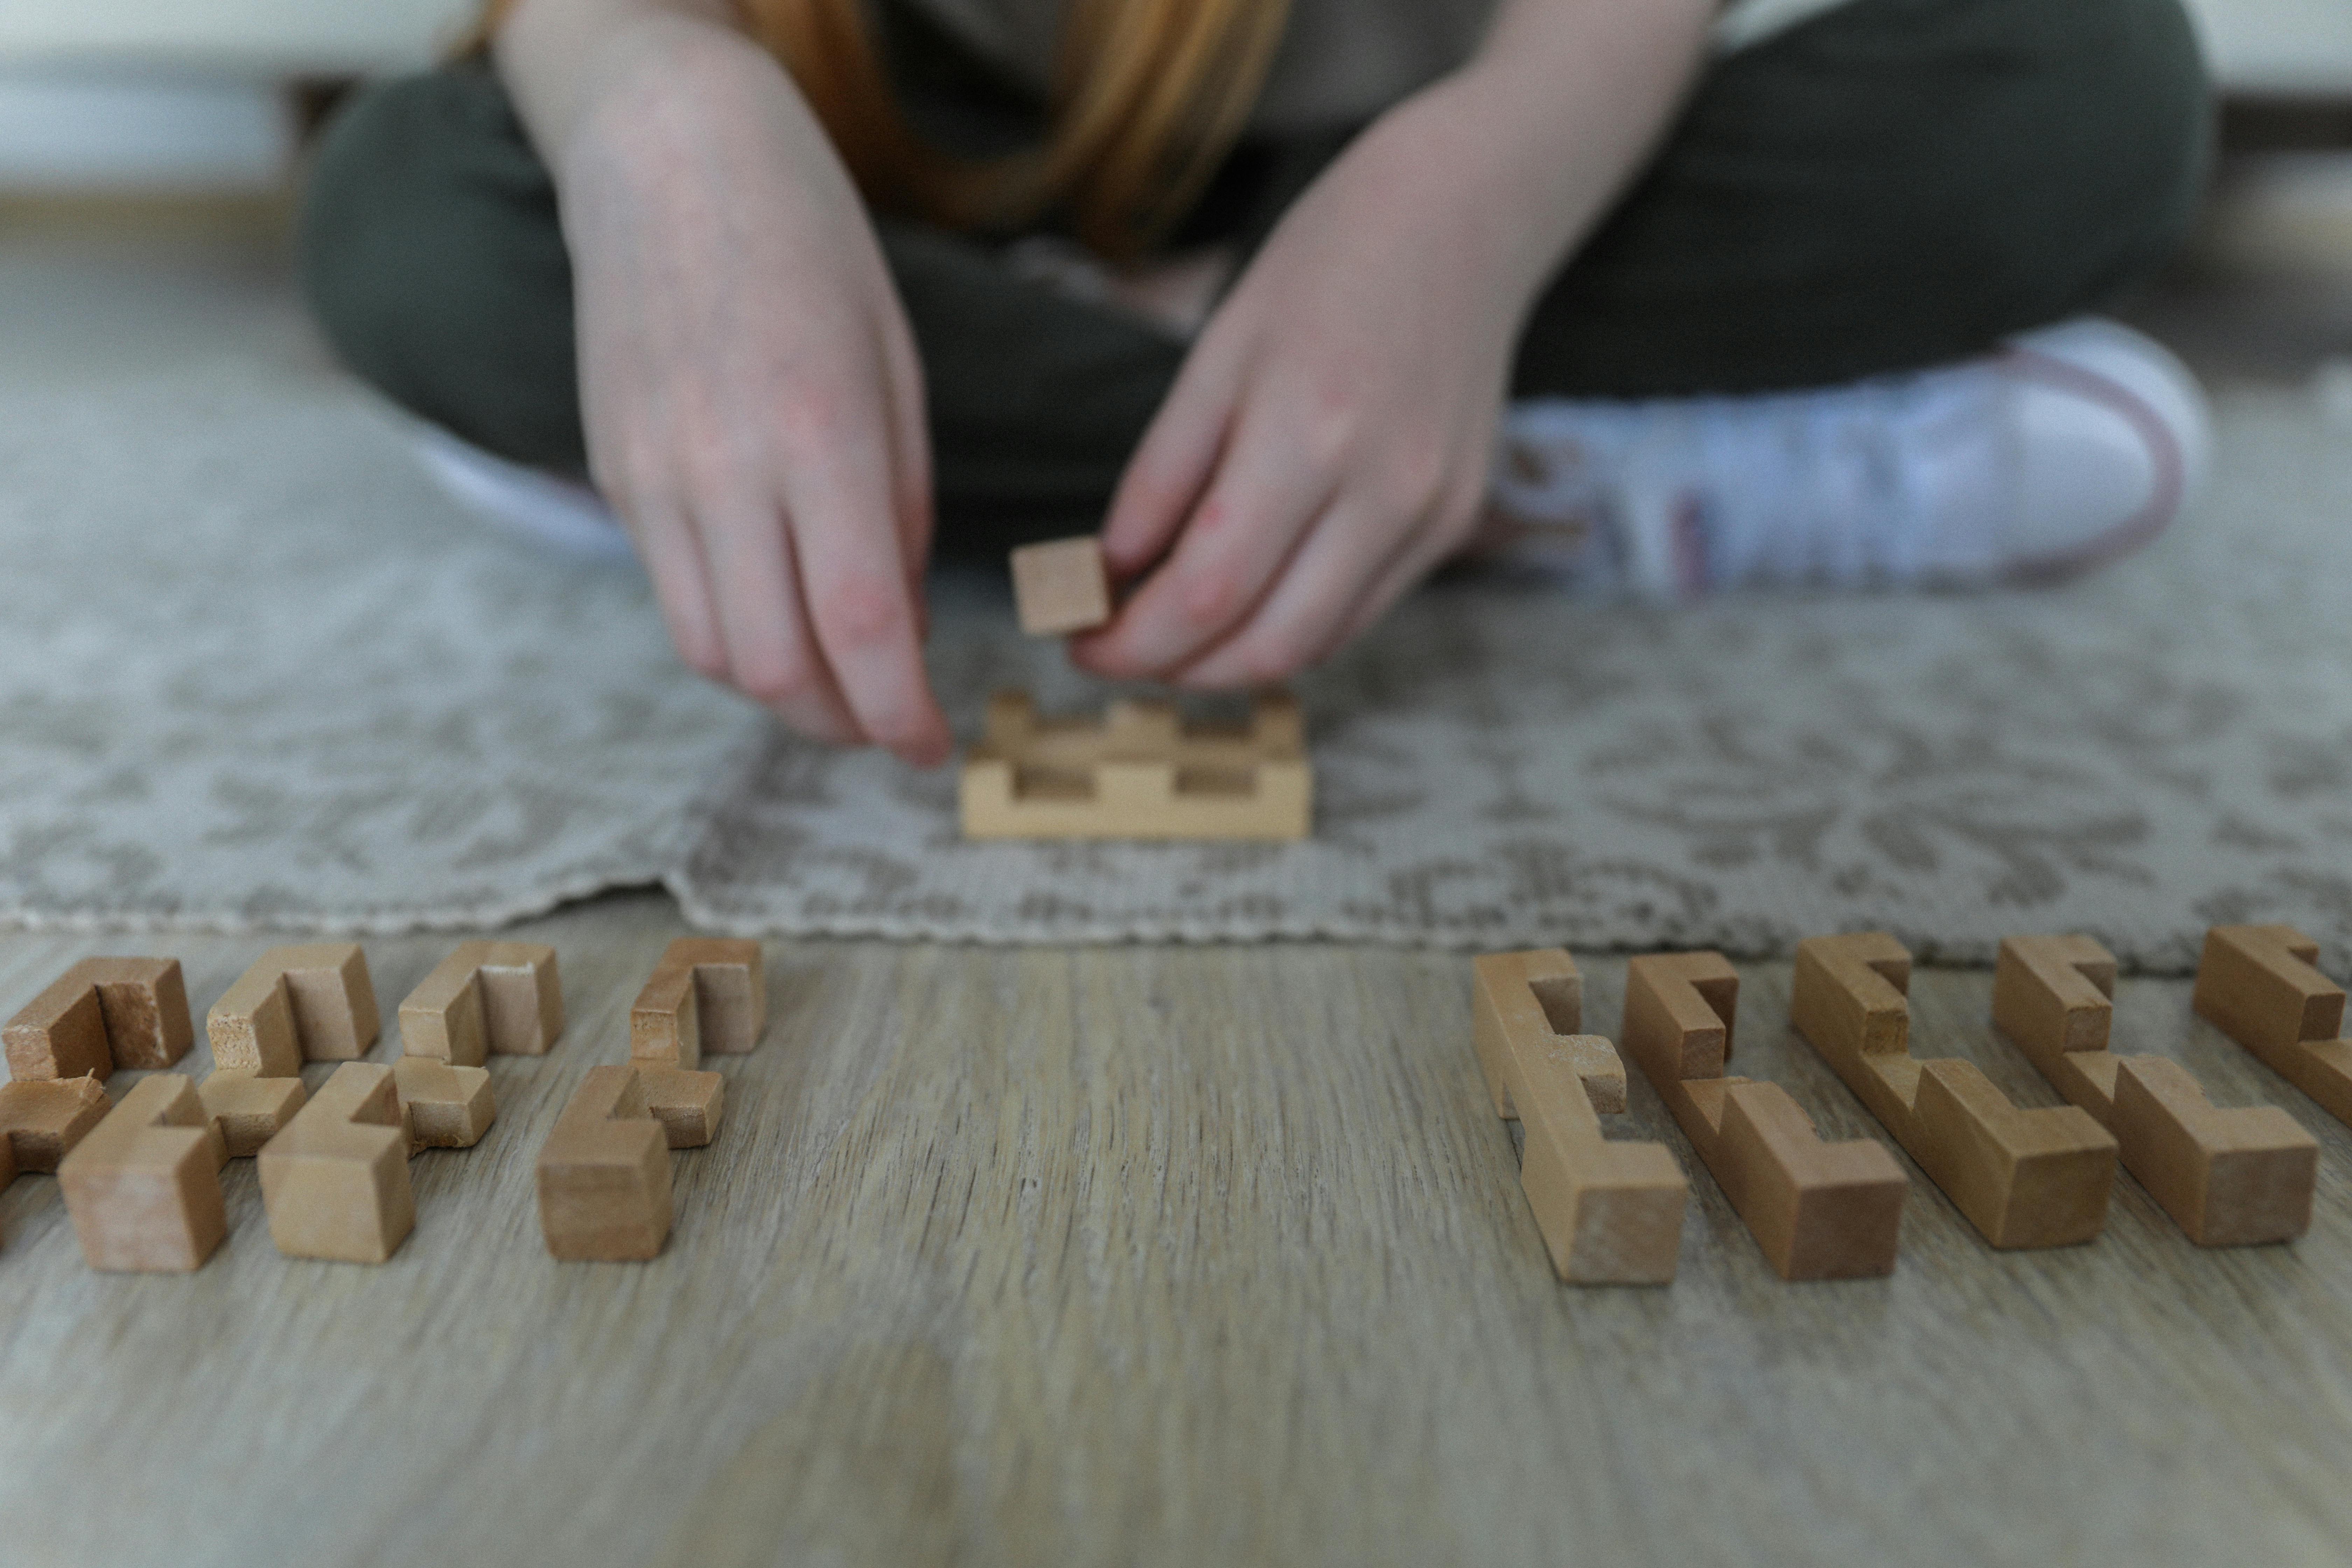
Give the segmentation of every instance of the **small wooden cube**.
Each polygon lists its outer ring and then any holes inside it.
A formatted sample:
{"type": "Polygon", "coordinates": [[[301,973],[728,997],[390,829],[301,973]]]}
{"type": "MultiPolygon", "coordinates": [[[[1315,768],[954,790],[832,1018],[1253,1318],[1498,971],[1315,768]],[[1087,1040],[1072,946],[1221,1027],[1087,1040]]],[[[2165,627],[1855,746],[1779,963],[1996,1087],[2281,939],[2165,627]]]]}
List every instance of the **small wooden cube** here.
{"type": "Polygon", "coordinates": [[[15,1172],[55,1172],[64,1158],[108,1115],[113,1104],[96,1076],[63,1079],[19,1081],[0,1085],[0,1142],[8,1149],[15,1172]]]}
{"type": "Polygon", "coordinates": [[[184,1272],[199,1268],[226,1237],[226,1224],[216,1155],[216,1138],[190,1079],[176,1074],[156,1074],[137,1084],[115,1109],[65,1157],[58,1169],[65,1201],[89,1266],[99,1270],[184,1272]]]}
{"type": "Polygon", "coordinates": [[[415,1205],[407,1169],[409,1134],[392,1069],[377,1063],[344,1063],[286,1128],[260,1151],[257,1163],[272,1239],[286,1256],[367,1263],[385,1262],[414,1228],[415,1205]]]}
{"type": "Polygon", "coordinates": [[[641,1083],[648,1112],[663,1126],[668,1148],[705,1147],[715,1139],[723,1110],[724,1080],[721,1075],[655,1065],[640,1067],[641,1083]]]}
{"type": "Polygon", "coordinates": [[[576,1089],[541,1150],[535,1171],[544,1240],[552,1257],[566,1260],[640,1260],[656,1257],[667,1240],[672,1219],[668,1137],[646,1107],[640,1068],[607,1066],[592,1068],[576,1089]]]}
{"type": "Polygon", "coordinates": [[[404,1057],[392,1063],[396,1088],[408,1120],[412,1152],[425,1148],[469,1148],[478,1143],[495,1120],[496,1107],[489,1075],[485,1068],[455,1067],[424,1057],[404,1057]]]}
{"type": "Polygon", "coordinates": [[[1024,634],[1033,636],[1059,636],[1104,625],[1111,616],[1109,581],[1097,537],[1088,535],[1022,546],[1012,551],[1011,561],[1019,620],[1024,634]]]}
{"type": "Polygon", "coordinates": [[[222,1159],[253,1157],[292,1121],[307,1100],[303,1081],[298,1077],[265,1078],[245,1073],[215,1071],[197,1089],[205,1114],[220,1133],[222,1159]]]}

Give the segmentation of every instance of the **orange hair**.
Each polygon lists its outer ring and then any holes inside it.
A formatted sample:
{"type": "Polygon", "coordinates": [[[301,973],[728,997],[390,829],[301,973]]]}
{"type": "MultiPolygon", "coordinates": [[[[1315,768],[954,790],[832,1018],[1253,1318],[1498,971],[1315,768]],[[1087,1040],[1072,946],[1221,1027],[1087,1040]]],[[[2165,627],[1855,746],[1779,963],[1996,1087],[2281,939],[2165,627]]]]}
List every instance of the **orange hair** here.
{"type": "MultiPolygon", "coordinates": [[[[1132,259],[1167,235],[1182,218],[1242,132],[1258,97],[1286,22],[1290,0],[1068,0],[1050,100],[1050,131],[1038,150],[988,161],[959,157],[923,142],[898,110],[865,14],[866,0],[734,0],[748,32],[773,53],[793,78],[869,203],[957,228],[1004,228],[1063,206],[1082,242],[1111,259],[1132,259]]],[[[484,35],[516,0],[490,0],[484,35]]]]}

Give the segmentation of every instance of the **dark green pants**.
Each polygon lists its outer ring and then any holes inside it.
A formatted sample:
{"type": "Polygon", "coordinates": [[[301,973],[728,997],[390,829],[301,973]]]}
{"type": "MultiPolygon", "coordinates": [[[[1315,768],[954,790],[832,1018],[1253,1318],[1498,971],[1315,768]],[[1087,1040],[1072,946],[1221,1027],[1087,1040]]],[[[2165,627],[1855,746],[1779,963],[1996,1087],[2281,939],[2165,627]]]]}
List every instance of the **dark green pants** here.
{"type": "MultiPolygon", "coordinates": [[[[2002,336],[2097,308],[2161,260],[2188,224],[2201,182],[2209,117],[2200,66],[2178,0],[1856,0],[1711,68],[1654,163],[1534,308],[1515,367],[1516,394],[1628,397],[1790,389],[1933,364],[1982,352],[2002,336]]],[[[402,405],[488,449],[534,465],[583,472],[569,267],[550,180],[489,69],[475,62],[368,89],[343,110],[320,145],[302,218],[302,272],[317,316],[349,364],[402,405]]],[[[984,549],[1093,525],[1122,466],[1178,371],[1181,349],[1130,319],[1013,277],[979,240],[887,222],[882,240],[925,364],[944,548],[984,549]]],[[[1343,141],[1243,149],[1221,182],[1203,225],[1249,244],[1343,141]]],[[[952,114],[953,85],[921,89],[952,114]]]]}

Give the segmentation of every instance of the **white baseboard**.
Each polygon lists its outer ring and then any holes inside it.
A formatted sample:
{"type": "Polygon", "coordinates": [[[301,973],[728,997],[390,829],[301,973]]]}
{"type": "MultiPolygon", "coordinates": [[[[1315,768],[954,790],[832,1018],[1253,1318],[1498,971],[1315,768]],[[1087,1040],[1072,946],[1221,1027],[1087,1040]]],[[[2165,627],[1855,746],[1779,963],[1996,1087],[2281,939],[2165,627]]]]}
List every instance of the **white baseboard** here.
{"type": "Polygon", "coordinates": [[[275,82],[149,71],[45,70],[0,70],[0,192],[129,191],[151,192],[245,191],[273,188],[284,183],[294,150],[295,132],[289,106],[275,82]]]}

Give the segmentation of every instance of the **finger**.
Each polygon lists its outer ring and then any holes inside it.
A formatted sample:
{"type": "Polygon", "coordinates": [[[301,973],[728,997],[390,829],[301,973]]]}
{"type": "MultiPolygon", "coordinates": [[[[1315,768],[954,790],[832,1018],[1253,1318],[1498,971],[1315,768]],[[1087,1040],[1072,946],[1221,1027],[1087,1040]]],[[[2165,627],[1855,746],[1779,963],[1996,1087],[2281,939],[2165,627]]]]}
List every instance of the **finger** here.
{"type": "Polygon", "coordinates": [[[1460,544],[1459,530],[1414,538],[1374,580],[1326,645],[1318,650],[1307,662],[1319,663],[1372,628],[1403,595],[1454,553],[1460,544]]]}
{"type": "Polygon", "coordinates": [[[1343,500],[1327,510],[1311,529],[1269,595],[1239,627],[1174,675],[1176,684],[1200,689],[1270,684],[1291,677],[1329,647],[1370,586],[1412,545],[1412,520],[1376,521],[1343,500]]]}
{"type": "Polygon", "coordinates": [[[855,433],[841,428],[841,420],[821,416],[786,437],[786,489],[801,586],[819,648],[857,724],[868,739],[919,766],[944,762],[951,747],[945,720],[930,690],[920,653],[915,595],[906,571],[890,492],[888,452],[879,420],[868,419],[855,433]]]}
{"type": "Polygon", "coordinates": [[[745,495],[705,512],[704,547],[733,684],[804,733],[835,744],[860,744],[865,739],[819,653],[803,613],[803,599],[784,521],[777,507],[745,495]]]}
{"type": "Polygon", "coordinates": [[[1210,483],[1227,437],[1238,375],[1208,335],[1188,355],[1173,386],[1122,472],[1100,537],[1107,564],[1113,578],[1124,580],[1139,574],[1163,555],[1210,483]]]}
{"type": "Polygon", "coordinates": [[[662,617],[682,661],[709,679],[724,682],[730,679],[730,665],[699,542],[677,509],[667,504],[632,499],[619,509],[650,578],[662,617]]]}
{"type": "Polygon", "coordinates": [[[919,614],[919,627],[928,622],[922,586],[934,537],[935,500],[922,369],[915,346],[903,321],[883,321],[876,333],[876,360],[883,368],[886,404],[888,413],[894,512],[911,594],[919,614]]]}
{"type": "Polygon", "coordinates": [[[1203,500],[1188,519],[1173,552],[1104,630],[1072,644],[1072,655],[1083,667],[1112,679],[1156,678],[1190,663],[1239,625],[1273,588],[1293,552],[1329,500],[1335,480],[1294,446],[1277,448],[1270,440],[1238,445],[1223,462],[1203,500]]]}

